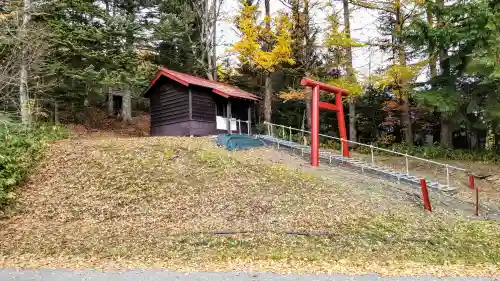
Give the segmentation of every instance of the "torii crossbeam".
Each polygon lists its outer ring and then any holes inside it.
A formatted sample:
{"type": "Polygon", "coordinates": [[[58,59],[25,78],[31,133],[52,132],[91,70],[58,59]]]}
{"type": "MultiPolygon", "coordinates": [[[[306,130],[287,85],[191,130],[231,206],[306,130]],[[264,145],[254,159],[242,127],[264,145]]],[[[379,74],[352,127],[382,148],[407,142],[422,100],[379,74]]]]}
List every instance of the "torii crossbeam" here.
{"type": "Polygon", "coordinates": [[[319,109],[321,108],[331,110],[337,112],[337,119],[343,154],[343,157],[349,157],[346,128],[344,116],[344,111],[342,101],[342,95],[349,95],[348,91],[334,86],[319,82],[304,77],[301,81],[302,85],[312,88],[312,109],[311,111],[312,115],[311,122],[312,120],[311,137],[311,166],[319,166],[319,109]],[[323,91],[331,93],[335,95],[335,104],[320,101],[320,91],[323,91]]]}

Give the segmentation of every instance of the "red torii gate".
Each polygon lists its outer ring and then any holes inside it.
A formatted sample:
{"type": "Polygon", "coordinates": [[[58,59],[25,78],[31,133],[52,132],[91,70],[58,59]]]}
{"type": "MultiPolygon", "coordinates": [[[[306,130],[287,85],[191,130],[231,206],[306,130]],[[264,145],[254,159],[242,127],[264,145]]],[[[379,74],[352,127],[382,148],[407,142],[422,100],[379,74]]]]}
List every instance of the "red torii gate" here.
{"type": "Polygon", "coordinates": [[[342,95],[349,95],[348,91],[334,86],[319,82],[307,78],[303,78],[300,83],[304,86],[312,88],[312,107],[311,149],[311,166],[318,166],[319,162],[319,109],[321,108],[335,111],[337,114],[339,133],[341,140],[346,140],[341,142],[343,153],[343,157],[349,157],[349,152],[348,148],[347,137],[342,100],[342,95]],[[335,104],[320,101],[320,90],[335,94],[335,104]]]}

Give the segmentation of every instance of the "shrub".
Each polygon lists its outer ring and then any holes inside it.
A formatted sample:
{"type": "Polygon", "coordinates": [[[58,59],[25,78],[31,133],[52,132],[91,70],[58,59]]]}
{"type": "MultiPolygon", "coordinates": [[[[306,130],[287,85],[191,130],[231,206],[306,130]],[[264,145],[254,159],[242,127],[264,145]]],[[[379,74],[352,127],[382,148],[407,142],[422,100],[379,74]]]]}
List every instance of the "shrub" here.
{"type": "Polygon", "coordinates": [[[473,161],[494,162],[492,163],[500,162],[500,158],[492,152],[486,151],[475,151],[473,152],[465,150],[457,149],[450,149],[444,148],[438,145],[428,146],[420,146],[410,145],[403,143],[397,143],[388,148],[398,152],[405,153],[419,157],[425,158],[436,159],[458,160],[473,161]]]}
{"type": "Polygon", "coordinates": [[[41,158],[43,149],[49,141],[63,138],[67,136],[67,130],[62,127],[44,124],[37,125],[28,129],[16,123],[4,123],[0,128],[0,208],[4,207],[10,200],[14,198],[14,187],[20,183],[41,158]]]}
{"type": "MultiPolygon", "coordinates": [[[[385,145],[381,143],[375,143],[372,145],[379,147],[414,156],[429,159],[440,159],[464,161],[478,161],[496,163],[500,163],[500,157],[489,151],[470,151],[458,149],[450,149],[444,148],[438,145],[426,146],[421,146],[411,145],[404,143],[397,143],[390,145],[385,145]]],[[[355,152],[366,154],[371,154],[371,148],[364,146],[356,146],[355,152]]],[[[382,151],[377,151],[377,155],[395,156],[393,154],[382,151]]]]}

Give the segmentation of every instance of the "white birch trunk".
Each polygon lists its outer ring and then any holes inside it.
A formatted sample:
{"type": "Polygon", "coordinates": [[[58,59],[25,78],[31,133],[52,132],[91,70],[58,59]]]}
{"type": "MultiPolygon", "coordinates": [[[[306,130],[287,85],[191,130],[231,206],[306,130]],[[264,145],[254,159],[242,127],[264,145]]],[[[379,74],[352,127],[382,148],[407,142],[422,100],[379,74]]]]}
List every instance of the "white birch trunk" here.
{"type": "Polygon", "coordinates": [[[28,125],[31,123],[32,119],[29,94],[28,87],[28,63],[26,59],[27,55],[27,31],[30,20],[30,14],[31,0],[24,0],[23,4],[22,23],[19,30],[19,37],[21,41],[22,50],[21,51],[20,65],[19,88],[19,96],[20,106],[21,120],[23,124],[28,125]]]}

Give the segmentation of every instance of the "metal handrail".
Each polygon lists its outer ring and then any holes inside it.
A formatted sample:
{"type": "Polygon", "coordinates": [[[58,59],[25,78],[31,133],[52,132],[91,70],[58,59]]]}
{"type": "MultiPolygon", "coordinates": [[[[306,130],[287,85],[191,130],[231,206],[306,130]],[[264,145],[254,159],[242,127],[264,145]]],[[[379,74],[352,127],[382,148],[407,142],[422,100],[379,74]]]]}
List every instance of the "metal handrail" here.
{"type": "MultiPolygon", "coordinates": [[[[465,169],[458,167],[419,157],[404,153],[399,152],[392,150],[386,149],[371,145],[349,140],[327,135],[323,134],[319,134],[319,136],[336,140],[339,140],[341,143],[344,142],[355,144],[360,146],[369,147],[371,151],[371,164],[375,166],[374,150],[382,151],[405,157],[406,174],[409,176],[409,159],[413,159],[433,164],[444,167],[446,170],[446,176],[447,186],[450,187],[450,169],[453,170],[470,173],[467,169],[465,169]]],[[[268,133],[272,134],[272,127],[275,126],[283,128],[283,139],[285,134],[285,130],[289,130],[289,141],[292,141],[292,131],[296,131],[311,134],[310,131],[305,130],[268,122],[265,121],[264,124],[267,124],[268,128],[268,133]]],[[[342,144],[341,147],[342,150],[342,144]]]]}
{"type": "Polygon", "coordinates": [[[240,134],[242,134],[241,129],[241,123],[247,123],[247,132],[249,136],[250,134],[250,121],[248,120],[242,120],[234,118],[229,118],[230,121],[235,121],[237,122],[238,132],[240,134]]]}

